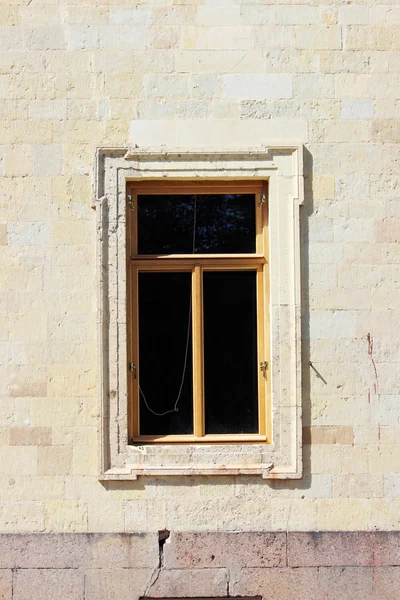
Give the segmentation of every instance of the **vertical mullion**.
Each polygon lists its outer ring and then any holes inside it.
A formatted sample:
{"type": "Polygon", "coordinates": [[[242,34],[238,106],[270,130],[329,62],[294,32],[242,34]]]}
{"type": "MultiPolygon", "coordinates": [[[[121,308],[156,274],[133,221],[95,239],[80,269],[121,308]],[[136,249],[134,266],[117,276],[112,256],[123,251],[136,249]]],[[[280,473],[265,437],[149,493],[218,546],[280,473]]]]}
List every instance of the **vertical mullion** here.
{"type": "Polygon", "coordinates": [[[194,408],[193,412],[194,424],[194,435],[198,437],[204,436],[204,414],[203,385],[203,334],[202,281],[202,266],[196,265],[192,273],[192,293],[193,297],[192,302],[192,317],[193,361],[193,398],[194,408]]]}

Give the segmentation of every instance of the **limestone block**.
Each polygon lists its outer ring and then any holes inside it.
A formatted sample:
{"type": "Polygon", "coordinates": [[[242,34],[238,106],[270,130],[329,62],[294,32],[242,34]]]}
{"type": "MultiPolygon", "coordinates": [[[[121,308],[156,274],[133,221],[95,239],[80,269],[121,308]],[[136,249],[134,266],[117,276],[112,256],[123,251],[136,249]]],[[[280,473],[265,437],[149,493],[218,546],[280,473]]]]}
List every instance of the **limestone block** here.
{"type": "Polygon", "coordinates": [[[395,25],[390,25],[386,27],[378,27],[377,32],[377,50],[399,50],[400,48],[399,32],[400,26],[399,24],[395,25]]]}
{"type": "Polygon", "coordinates": [[[354,315],[347,311],[316,311],[311,315],[310,324],[310,336],[314,339],[336,339],[354,337],[356,332],[356,319],[354,315]]]}
{"type": "Polygon", "coordinates": [[[36,446],[51,445],[51,428],[41,427],[11,427],[9,430],[9,442],[11,446],[22,446],[31,445],[36,446]]]}
{"type": "Polygon", "coordinates": [[[313,473],[320,474],[333,474],[341,472],[342,458],[339,445],[319,445],[317,446],[311,446],[311,461],[313,473]]]}
{"type": "Polygon", "coordinates": [[[0,51],[18,51],[25,50],[27,46],[26,32],[25,32],[23,27],[16,27],[12,25],[5,25],[1,27],[0,34],[0,51]]]}
{"type": "Polygon", "coordinates": [[[45,530],[45,517],[44,504],[40,502],[17,501],[13,500],[7,501],[0,503],[0,525],[2,532],[7,532],[18,531],[19,533],[30,532],[40,532],[45,530]]]}
{"type": "Polygon", "coordinates": [[[265,25],[258,27],[254,30],[254,41],[257,48],[269,50],[287,48],[291,49],[296,47],[296,26],[287,26],[277,25],[265,25]]]}
{"type": "Polygon", "coordinates": [[[384,446],[380,445],[370,445],[368,449],[369,457],[369,469],[371,473],[395,474],[400,471],[399,462],[399,451],[398,446],[393,444],[384,446]]]}
{"type": "Polygon", "coordinates": [[[68,50],[91,50],[99,48],[99,28],[93,25],[72,25],[67,29],[68,43],[68,50]]]}
{"type": "Polygon", "coordinates": [[[111,6],[109,15],[110,23],[115,24],[123,24],[130,23],[134,25],[150,25],[153,21],[153,12],[151,6],[137,6],[133,7],[125,6],[111,6]]]}
{"type": "Polygon", "coordinates": [[[18,12],[20,23],[30,26],[35,25],[59,25],[60,21],[60,10],[58,6],[49,4],[51,2],[44,4],[36,4],[23,6],[23,3],[19,3],[18,12]]]}
{"type": "Polygon", "coordinates": [[[297,47],[301,49],[328,50],[341,49],[341,32],[340,27],[333,25],[301,25],[297,27],[296,34],[297,47]]]}
{"type": "Polygon", "coordinates": [[[29,118],[33,120],[62,120],[66,118],[67,108],[67,101],[63,99],[56,100],[31,100],[29,103],[29,118]]]}
{"type": "Polygon", "coordinates": [[[106,96],[113,98],[131,98],[137,95],[138,93],[140,82],[133,74],[116,74],[106,73],[104,81],[104,89],[106,96]]]}
{"type": "MultiPolygon", "coordinates": [[[[369,23],[371,9],[367,6],[360,4],[348,5],[339,7],[339,23],[346,25],[365,25],[369,23]]],[[[374,24],[377,20],[373,18],[371,20],[374,24]]]]}
{"type": "Polygon", "coordinates": [[[269,98],[288,98],[292,97],[292,77],[289,75],[281,75],[275,74],[265,75],[229,74],[222,76],[222,95],[226,98],[252,98],[256,99],[269,98]]]}
{"type": "Polygon", "coordinates": [[[322,530],[337,530],[346,531],[363,530],[368,529],[368,524],[371,518],[368,499],[320,499],[318,503],[317,529],[322,530]]]}
{"type": "Polygon", "coordinates": [[[183,49],[202,50],[247,50],[252,49],[252,31],[250,27],[246,26],[236,27],[238,26],[202,27],[182,27],[181,36],[183,49]]]}
{"type": "MultiPolygon", "coordinates": [[[[96,451],[96,447],[92,446],[77,446],[73,448],[72,474],[84,476],[95,476],[98,472],[98,457],[96,451]]],[[[95,422],[94,414],[91,425],[93,426],[95,422]]]]}
{"type": "Polygon", "coordinates": [[[179,98],[187,96],[189,88],[189,75],[145,75],[144,79],[144,83],[146,94],[146,96],[156,98],[179,98]]]}
{"type": "Polygon", "coordinates": [[[32,150],[30,146],[25,144],[19,145],[5,146],[4,153],[4,161],[3,172],[5,176],[21,176],[30,175],[32,172],[32,150]]]}
{"type": "Polygon", "coordinates": [[[39,176],[54,176],[61,175],[62,154],[61,145],[51,144],[49,145],[36,145],[32,147],[33,169],[33,174],[39,176]]]}
{"type": "Polygon", "coordinates": [[[89,531],[98,532],[102,531],[107,532],[111,531],[116,532],[122,532],[125,530],[124,515],[124,501],[120,501],[104,499],[100,502],[95,498],[93,501],[88,503],[88,527],[89,531]]]}
{"type": "Polygon", "coordinates": [[[90,193],[91,189],[89,176],[77,175],[72,176],[54,177],[51,182],[52,186],[52,195],[54,203],[68,203],[72,202],[87,205],[90,197],[90,193]]]}
{"type": "Polygon", "coordinates": [[[150,40],[149,42],[152,48],[159,50],[162,49],[171,49],[176,48],[179,44],[180,31],[178,27],[153,27],[149,36],[150,40]]]}
{"type": "Polygon", "coordinates": [[[28,28],[27,37],[27,50],[64,50],[66,46],[65,32],[64,27],[60,26],[34,25],[36,26],[28,28]]]}
{"type": "Polygon", "coordinates": [[[59,246],[72,244],[75,245],[83,244],[91,239],[93,232],[92,223],[85,221],[81,222],[69,221],[57,221],[53,227],[52,238],[53,244],[59,246]]]}
{"type": "Polygon", "coordinates": [[[51,501],[46,503],[46,528],[50,531],[75,532],[83,532],[87,531],[87,504],[82,502],[71,502],[59,501],[53,502],[51,501]]]}
{"type": "Polygon", "coordinates": [[[64,496],[64,478],[60,477],[43,477],[27,475],[23,476],[14,475],[13,477],[7,476],[1,476],[1,485],[0,499],[10,501],[35,501],[44,502],[48,500],[62,500],[64,496]]]}
{"type": "Polygon", "coordinates": [[[344,29],[344,48],[347,50],[375,50],[377,47],[377,29],[375,26],[355,25],[350,25],[344,29]]]}
{"type": "Polygon", "coordinates": [[[18,473],[20,475],[29,475],[33,476],[37,473],[38,465],[38,449],[34,447],[28,447],[18,446],[8,447],[0,446],[0,458],[1,456],[0,473],[3,475],[14,475],[18,473]]]}
{"type": "Polygon", "coordinates": [[[47,316],[44,310],[29,310],[22,313],[9,313],[10,335],[10,339],[17,341],[32,341],[47,340],[47,316]]]}
{"type": "Polygon", "coordinates": [[[303,427],[303,444],[352,444],[354,439],[353,428],[348,426],[314,426],[310,427],[303,427]]]}
{"type": "Polygon", "coordinates": [[[382,477],[384,477],[384,485],[385,497],[392,498],[400,498],[400,474],[395,474],[386,474],[382,477]]]}
{"type": "Polygon", "coordinates": [[[147,31],[146,27],[139,25],[135,25],[125,23],[121,24],[115,24],[99,25],[99,47],[104,50],[118,50],[143,49],[147,47],[147,31]]]}
{"type": "Polygon", "coordinates": [[[62,175],[82,175],[87,176],[91,173],[92,159],[92,154],[90,146],[85,144],[64,144],[62,150],[62,175]]]}
{"type": "Polygon", "coordinates": [[[215,26],[220,25],[224,26],[229,25],[242,25],[241,6],[214,6],[206,5],[198,7],[198,23],[202,26],[215,26]]]}
{"type": "Polygon", "coordinates": [[[165,501],[157,500],[144,500],[137,500],[127,501],[125,507],[125,530],[128,532],[133,531],[157,531],[166,527],[166,506],[165,501]]]}
{"type": "Polygon", "coordinates": [[[70,448],[62,446],[48,446],[38,448],[39,474],[42,475],[67,475],[71,473],[72,465],[72,451],[70,448]]]}
{"type": "Polygon", "coordinates": [[[287,25],[307,25],[319,23],[321,22],[321,12],[318,6],[308,5],[295,5],[291,6],[279,4],[273,8],[275,8],[274,12],[274,16],[277,23],[287,25]]]}
{"type": "Polygon", "coordinates": [[[347,100],[345,99],[341,101],[341,118],[348,120],[371,119],[374,117],[374,102],[370,99],[361,99],[347,100]]]}
{"type": "Polygon", "coordinates": [[[333,491],[334,497],[341,498],[378,498],[383,497],[384,493],[383,486],[383,475],[362,474],[352,475],[344,475],[338,474],[334,476],[333,491]]]}
{"type": "Polygon", "coordinates": [[[197,4],[201,4],[194,2],[190,3],[180,2],[173,5],[153,5],[152,9],[153,15],[153,22],[162,25],[172,26],[193,25],[197,19],[198,9],[197,4]]]}
{"type": "Polygon", "coordinates": [[[295,98],[308,98],[312,99],[321,98],[326,98],[333,99],[335,95],[334,86],[334,75],[306,74],[302,73],[302,74],[294,77],[293,86],[293,94],[295,98]]]}
{"type": "Polygon", "coordinates": [[[215,96],[219,95],[219,86],[218,79],[215,75],[207,74],[194,75],[191,80],[192,92],[192,96],[198,98],[211,98],[215,96]]]}

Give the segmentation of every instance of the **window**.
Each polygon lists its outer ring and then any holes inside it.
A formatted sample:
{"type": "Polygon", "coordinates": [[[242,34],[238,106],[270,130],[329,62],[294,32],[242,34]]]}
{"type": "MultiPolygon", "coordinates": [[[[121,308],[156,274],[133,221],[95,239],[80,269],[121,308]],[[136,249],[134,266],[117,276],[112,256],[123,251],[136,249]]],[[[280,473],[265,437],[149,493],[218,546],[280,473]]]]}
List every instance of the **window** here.
{"type": "Polygon", "coordinates": [[[97,237],[99,473],[100,480],[133,480],[140,476],[257,475],[267,478],[300,478],[302,473],[301,440],[301,395],[300,210],[303,198],[302,146],[297,144],[260,148],[258,140],[266,136],[263,123],[238,122],[231,128],[213,121],[200,122],[201,134],[207,138],[207,149],[194,151],[177,146],[187,122],[133,123],[150,142],[142,147],[97,149],[94,181],[97,237]],[[139,384],[150,408],[157,413],[178,408],[164,419],[144,410],[139,384]],[[232,152],[232,145],[248,143],[254,138],[253,145],[232,152]],[[268,182],[267,202],[262,202],[262,184],[268,182]],[[156,140],[161,138],[168,149],[156,147],[156,140]],[[259,369],[263,362],[268,360],[268,371],[259,369]]]}
{"type": "Polygon", "coordinates": [[[268,360],[269,321],[266,309],[268,305],[268,214],[266,181],[231,181],[173,182],[144,182],[128,183],[127,245],[128,253],[128,373],[130,420],[129,438],[132,443],[209,442],[268,442],[271,420],[266,407],[269,396],[268,360]]]}

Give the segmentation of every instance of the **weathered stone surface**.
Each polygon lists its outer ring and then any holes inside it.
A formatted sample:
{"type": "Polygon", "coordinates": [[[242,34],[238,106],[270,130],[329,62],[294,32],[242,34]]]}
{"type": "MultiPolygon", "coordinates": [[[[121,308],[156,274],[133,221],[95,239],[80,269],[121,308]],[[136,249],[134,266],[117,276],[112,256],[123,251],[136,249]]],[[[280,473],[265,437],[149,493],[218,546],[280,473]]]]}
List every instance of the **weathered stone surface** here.
{"type": "Polygon", "coordinates": [[[373,569],[373,598],[381,600],[391,600],[399,596],[400,590],[400,567],[394,566],[390,566],[373,569]]]}
{"type": "Polygon", "coordinates": [[[158,539],[156,534],[1,534],[0,539],[0,569],[8,568],[25,569],[44,569],[111,568],[131,568],[152,567],[158,563],[158,539]]]}
{"type": "Polygon", "coordinates": [[[144,594],[150,582],[153,570],[147,569],[124,569],[118,568],[110,570],[106,568],[100,570],[94,569],[87,572],[85,578],[85,600],[111,600],[118,598],[121,600],[135,600],[144,594]]]}
{"type": "Polygon", "coordinates": [[[205,533],[173,533],[164,546],[164,563],[166,568],[172,568],[187,569],[213,567],[228,567],[239,564],[249,567],[281,567],[286,565],[286,533],[205,533]]]}
{"type": "Polygon", "coordinates": [[[83,571],[68,569],[59,570],[47,569],[25,569],[15,571],[13,577],[13,599],[18,600],[53,600],[58,597],[68,598],[70,600],[84,600],[84,575],[83,571]]]}
{"type": "Polygon", "coordinates": [[[346,600],[351,598],[353,600],[372,600],[380,598],[380,596],[374,596],[372,585],[373,569],[368,567],[321,567],[318,571],[318,588],[319,598],[326,600],[346,600]]]}
{"type": "Polygon", "coordinates": [[[13,600],[12,572],[12,570],[0,569],[0,600],[13,600]]]}
{"type": "Polygon", "coordinates": [[[162,598],[166,596],[172,597],[191,597],[218,597],[227,595],[228,573],[226,569],[222,569],[204,568],[205,569],[162,570],[153,585],[149,587],[147,596],[158,598],[162,598]]]}
{"type": "Polygon", "coordinates": [[[359,566],[400,565],[399,536],[397,532],[356,532],[318,532],[302,533],[288,532],[288,565],[293,566],[359,566]]]}
{"type": "Polygon", "coordinates": [[[244,569],[240,574],[240,580],[232,584],[231,589],[231,595],[259,595],[270,600],[317,600],[318,596],[317,585],[318,572],[316,568],[282,568],[272,569],[267,568],[263,569],[244,569]]]}

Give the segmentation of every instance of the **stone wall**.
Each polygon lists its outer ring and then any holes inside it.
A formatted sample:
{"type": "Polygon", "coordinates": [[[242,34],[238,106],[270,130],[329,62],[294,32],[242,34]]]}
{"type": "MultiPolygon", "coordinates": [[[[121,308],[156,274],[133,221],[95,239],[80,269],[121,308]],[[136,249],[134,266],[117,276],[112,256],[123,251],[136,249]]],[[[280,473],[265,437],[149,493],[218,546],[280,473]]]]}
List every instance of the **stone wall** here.
{"type": "MultiPolygon", "coordinates": [[[[311,0],[295,1],[150,0],[133,4],[131,0],[0,0],[0,117],[2,129],[0,196],[0,340],[0,530],[4,532],[106,532],[210,530],[382,530],[399,528],[400,487],[399,318],[400,254],[399,162],[400,10],[397,0],[347,2],[311,0]],[[203,119],[271,122],[286,140],[295,122],[304,133],[306,179],[305,204],[302,210],[304,478],[296,482],[266,482],[257,477],[187,477],[141,478],[131,483],[99,483],[97,462],[95,216],[90,204],[94,147],[135,143],[129,136],[131,120],[144,120],[203,119]]],[[[284,564],[283,568],[311,586],[316,584],[317,566],[306,564],[293,571],[284,564]]],[[[362,569],[372,577],[372,564],[320,564],[321,568],[346,567],[346,576],[357,578],[362,569]]],[[[14,590],[16,598],[24,585],[25,571],[15,571],[14,590]]],[[[247,576],[253,594],[258,594],[256,580],[247,576]]],[[[70,571],[62,577],[80,577],[80,571],[70,571]]],[[[51,589],[51,570],[45,587],[51,589]]]]}
{"type": "Polygon", "coordinates": [[[349,533],[330,532],[322,533],[254,533],[174,533],[162,543],[156,534],[4,534],[0,536],[0,592],[2,600],[49,600],[60,596],[73,600],[137,600],[141,598],[204,598],[208,599],[236,597],[243,600],[266,598],[270,600],[379,600],[392,600],[398,596],[400,576],[399,534],[391,532],[349,533]]]}

